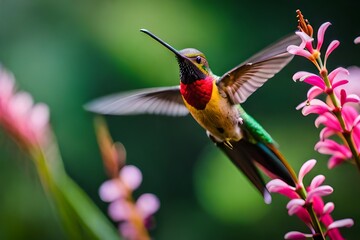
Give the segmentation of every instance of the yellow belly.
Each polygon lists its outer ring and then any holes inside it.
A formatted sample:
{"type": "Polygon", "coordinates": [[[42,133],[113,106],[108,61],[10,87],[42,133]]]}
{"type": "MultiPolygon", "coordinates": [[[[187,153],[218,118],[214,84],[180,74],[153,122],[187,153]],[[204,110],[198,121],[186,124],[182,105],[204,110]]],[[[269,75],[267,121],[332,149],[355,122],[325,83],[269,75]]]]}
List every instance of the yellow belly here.
{"type": "Polygon", "coordinates": [[[184,98],[184,102],[189,111],[196,121],[206,130],[219,141],[239,141],[242,137],[239,121],[240,117],[237,108],[229,103],[227,99],[221,96],[218,91],[214,80],[214,85],[211,97],[204,110],[198,110],[187,103],[184,98]]]}

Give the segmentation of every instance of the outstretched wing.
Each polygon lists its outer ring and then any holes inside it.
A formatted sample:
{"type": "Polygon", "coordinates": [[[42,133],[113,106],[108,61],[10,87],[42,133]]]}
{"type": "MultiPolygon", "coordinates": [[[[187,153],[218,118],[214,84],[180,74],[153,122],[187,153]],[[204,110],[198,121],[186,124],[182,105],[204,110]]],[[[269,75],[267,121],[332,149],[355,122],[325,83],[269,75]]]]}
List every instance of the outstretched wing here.
{"type": "Polygon", "coordinates": [[[219,79],[217,83],[220,89],[224,91],[227,94],[234,104],[242,103],[254,92],[277,73],[290,62],[294,55],[288,53],[286,49],[290,45],[298,45],[301,41],[298,35],[292,34],[259,52],[241,64],[226,73],[221,77],[219,79]]]}
{"type": "Polygon", "coordinates": [[[188,111],[183,102],[180,92],[180,86],[174,86],[172,87],[165,87],[142,89],[106,96],[92,101],[84,106],[86,110],[97,113],[111,115],[124,115],[147,114],[153,114],[173,116],[184,116],[188,114],[188,111]]]}

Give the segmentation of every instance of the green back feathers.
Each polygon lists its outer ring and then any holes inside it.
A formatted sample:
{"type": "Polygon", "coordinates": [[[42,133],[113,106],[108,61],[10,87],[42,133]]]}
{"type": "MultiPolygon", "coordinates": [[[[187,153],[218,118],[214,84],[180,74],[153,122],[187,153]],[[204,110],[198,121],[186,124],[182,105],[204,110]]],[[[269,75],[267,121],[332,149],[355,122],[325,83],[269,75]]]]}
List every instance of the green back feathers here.
{"type": "Polygon", "coordinates": [[[260,141],[266,144],[276,144],[272,137],[270,135],[253,117],[246,113],[244,109],[239,105],[238,104],[238,108],[240,112],[240,115],[243,120],[242,128],[246,131],[248,132],[249,136],[249,141],[255,143],[259,141],[260,141]]]}

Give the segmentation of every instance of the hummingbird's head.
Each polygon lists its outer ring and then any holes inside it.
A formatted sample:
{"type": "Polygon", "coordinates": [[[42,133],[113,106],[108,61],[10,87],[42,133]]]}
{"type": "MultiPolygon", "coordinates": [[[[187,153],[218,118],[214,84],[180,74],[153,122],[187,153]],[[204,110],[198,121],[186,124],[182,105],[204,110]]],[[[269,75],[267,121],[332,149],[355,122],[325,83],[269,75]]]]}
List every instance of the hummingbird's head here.
{"type": "Polygon", "coordinates": [[[193,48],[187,48],[180,51],[179,50],[180,57],[176,56],[177,58],[180,70],[180,78],[183,83],[190,83],[197,80],[201,79],[205,79],[211,72],[208,63],[204,54],[198,50],[193,48]]]}
{"type": "Polygon", "coordinates": [[[167,43],[162,40],[152,33],[145,29],[139,30],[145,33],[160,43],[174,53],[177,59],[179,65],[180,71],[180,79],[182,83],[186,84],[191,83],[197,80],[204,79],[211,73],[209,66],[205,57],[203,53],[198,50],[191,48],[187,48],[180,51],[177,50],[167,43]]]}

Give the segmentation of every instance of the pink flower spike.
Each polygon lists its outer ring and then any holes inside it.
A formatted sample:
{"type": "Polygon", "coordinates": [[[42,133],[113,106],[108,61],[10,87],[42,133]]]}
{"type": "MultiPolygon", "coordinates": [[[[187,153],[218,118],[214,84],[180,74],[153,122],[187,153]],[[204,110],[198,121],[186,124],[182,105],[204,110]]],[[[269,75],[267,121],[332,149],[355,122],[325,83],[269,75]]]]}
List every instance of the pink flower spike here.
{"type": "Polygon", "coordinates": [[[299,186],[303,186],[303,179],[306,174],[311,171],[314,166],[315,166],[316,162],[316,160],[312,159],[310,160],[309,160],[303,164],[299,172],[298,180],[299,182],[297,183],[301,185],[299,186]]]}
{"type": "Polygon", "coordinates": [[[124,184],[132,190],[134,190],[139,187],[142,181],[142,174],[140,170],[135,166],[131,165],[127,165],[123,167],[120,172],[120,177],[124,184]]]}
{"type": "Polygon", "coordinates": [[[327,229],[328,231],[332,229],[344,227],[352,227],[354,225],[354,221],[352,219],[348,218],[349,219],[344,219],[336,221],[335,221],[328,226],[327,229]]]}
{"type": "Polygon", "coordinates": [[[337,40],[333,40],[329,45],[326,52],[325,57],[325,61],[327,61],[327,59],[332,52],[340,45],[340,42],[337,40]]]}
{"type": "Polygon", "coordinates": [[[360,36],[356,38],[355,38],[354,42],[355,44],[359,44],[360,42],[360,36]]]}
{"type": "Polygon", "coordinates": [[[331,24],[330,22],[325,22],[327,23],[323,23],[318,30],[317,39],[317,45],[316,49],[319,51],[321,49],[324,39],[325,32],[326,30],[331,24]]]}
{"type": "Polygon", "coordinates": [[[136,206],[143,218],[146,218],[152,215],[158,210],[160,206],[160,202],[159,199],[153,194],[147,193],[141,195],[136,202],[136,206]]]}
{"type": "Polygon", "coordinates": [[[310,238],[314,235],[310,234],[307,234],[296,231],[290,231],[292,232],[288,232],[284,237],[284,239],[289,240],[307,240],[305,239],[310,238]]]}

